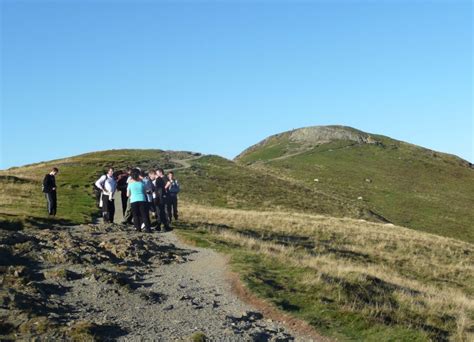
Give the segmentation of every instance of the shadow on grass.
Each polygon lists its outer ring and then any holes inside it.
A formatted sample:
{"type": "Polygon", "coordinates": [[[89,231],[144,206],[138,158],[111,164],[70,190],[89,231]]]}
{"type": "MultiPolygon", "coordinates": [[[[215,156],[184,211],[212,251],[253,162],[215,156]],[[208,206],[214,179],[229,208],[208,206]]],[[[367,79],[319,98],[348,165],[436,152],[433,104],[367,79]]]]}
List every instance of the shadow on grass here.
{"type": "Polygon", "coordinates": [[[128,334],[128,330],[125,329],[117,325],[113,324],[107,324],[103,325],[97,326],[91,328],[91,332],[94,336],[97,341],[109,341],[114,340],[120,337],[124,336],[128,334]]]}
{"type": "Polygon", "coordinates": [[[269,242],[287,247],[291,247],[303,249],[307,253],[311,255],[316,256],[328,254],[332,254],[339,258],[348,259],[365,263],[374,262],[369,254],[357,252],[339,247],[337,241],[325,241],[317,240],[313,237],[269,231],[261,231],[261,232],[250,229],[244,229],[236,228],[223,224],[199,223],[185,223],[181,222],[178,228],[185,230],[194,230],[199,228],[203,228],[211,232],[217,232],[228,231],[265,242],[269,242]]]}
{"type": "Polygon", "coordinates": [[[72,226],[77,225],[77,222],[65,219],[56,218],[34,217],[28,217],[24,219],[25,225],[35,228],[42,229],[46,229],[51,228],[56,225],[67,226],[72,226]]]}
{"type": "Polygon", "coordinates": [[[15,215],[5,214],[1,214],[0,219],[0,229],[10,231],[19,231],[23,229],[24,225],[22,221],[19,217],[15,215]]]}

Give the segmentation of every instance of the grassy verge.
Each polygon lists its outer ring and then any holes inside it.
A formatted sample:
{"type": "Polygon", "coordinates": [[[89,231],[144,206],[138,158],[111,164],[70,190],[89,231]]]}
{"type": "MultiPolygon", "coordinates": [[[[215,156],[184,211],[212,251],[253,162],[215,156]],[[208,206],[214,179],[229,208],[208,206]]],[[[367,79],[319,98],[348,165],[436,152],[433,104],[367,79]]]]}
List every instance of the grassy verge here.
{"type": "Polygon", "coordinates": [[[305,320],[322,333],[343,340],[390,340],[397,341],[450,340],[465,341],[473,338],[472,327],[474,312],[473,245],[463,242],[414,231],[400,227],[371,223],[355,220],[276,212],[263,212],[208,208],[197,206],[187,206],[183,211],[185,221],[178,232],[181,236],[197,243],[230,254],[233,268],[252,291],[281,309],[305,320]]]}

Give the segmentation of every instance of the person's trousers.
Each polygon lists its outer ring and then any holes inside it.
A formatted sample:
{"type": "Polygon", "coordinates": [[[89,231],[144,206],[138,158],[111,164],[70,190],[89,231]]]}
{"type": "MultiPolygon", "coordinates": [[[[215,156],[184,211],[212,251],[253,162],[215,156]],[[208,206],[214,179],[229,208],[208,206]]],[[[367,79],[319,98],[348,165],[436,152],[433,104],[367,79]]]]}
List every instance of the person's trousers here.
{"type": "Polygon", "coordinates": [[[168,228],[168,221],[166,213],[164,200],[160,200],[156,198],[155,197],[154,202],[156,210],[156,215],[157,225],[158,229],[160,229],[162,224],[165,228],[168,228]]]}
{"type": "Polygon", "coordinates": [[[176,195],[168,195],[167,198],[167,210],[169,222],[173,221],[172,220],[172,218],[173,216],[175,220],[178,220],[178,199],[176,195]]]}
{"type": "Polygon", "coordinates": [[[127,223],[131,224],[133,215],[130,201],[130,198],[127,198],[126,204],[126,208],[122,223],[127,223]]]}
{"type": "Polygon", "coordinates": [[[122,190],[121,193],[122,212],[122,213],[124,217],[127,209],[127,200],[128,202],[127,192],[126,190],[122,190]]]}
{"type": "Polygon", "coordinates": [[[139,202],[135,202],[131,203],[131,208],[133,215],[133,220],[136,230],[140,231],[143,223],[144,223],[144,226],[145,230],[149,230],[150,228],[149,210],[147,202],[141,201],[139,202]]]}
{"type": "Polygon", "coordinates": [[[102,194],[102,210],[104,221],[107,222],[114,223],[115,207],[114,199],[110,199],[110,196],[102,194]]]}
{"type": "Polygon", "coordinates": [[[57,205],[57,196],[56,191],[53,191],[45,193],[45,195],[47,202],[47,208],[49,215],[56,215],[57,205]]]}

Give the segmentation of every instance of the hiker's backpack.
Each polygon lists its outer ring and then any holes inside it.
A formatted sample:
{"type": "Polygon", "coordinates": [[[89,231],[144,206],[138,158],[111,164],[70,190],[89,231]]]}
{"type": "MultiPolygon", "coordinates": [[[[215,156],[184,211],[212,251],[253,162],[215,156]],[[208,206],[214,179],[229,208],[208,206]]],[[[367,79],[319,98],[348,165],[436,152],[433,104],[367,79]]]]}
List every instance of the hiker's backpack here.
{"type": "Polygon", "coordinates": [[[169,192],[175,194],[179,193],[180,191],[180,187],[177,181],[175,180],[174,179],[171,183],[171,185],[169,189],[169,192]]]}

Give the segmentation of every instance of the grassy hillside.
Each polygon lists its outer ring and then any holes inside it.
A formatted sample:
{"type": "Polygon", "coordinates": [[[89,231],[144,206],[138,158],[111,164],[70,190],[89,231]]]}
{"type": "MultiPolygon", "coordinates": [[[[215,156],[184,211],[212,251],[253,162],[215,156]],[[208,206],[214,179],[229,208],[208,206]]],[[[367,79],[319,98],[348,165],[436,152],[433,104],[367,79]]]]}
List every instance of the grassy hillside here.
{"type": "Polygon", "coordinates": [[[130,166],[138,166],[144,169],[156,168],[160,166],[166,169],[176,169],[176,175],[183,187],[182,199],[190,202],[222,207],[254,209],[258,208],[275,209],[290,209],[299,212],[313,212],[335,216],[345,216],[369,219],[377,219],[354,201],[346,201],[337,197],[289,180],[285,180],[261,171],[253,170],[217,156],[200,156],[187,152],[167,152],[159,150],[114,150],[86,154],[78,156],[0,171],[0,219],[5,222],[20,221],[24,224],[46,224],[48,220],[45,208],[45,200],[41,191],[41,182],[43,177],[55,165],[61,170],[57,178],[58,188],[58,218],[54,222],[77,224],[91,221],[97,212],[94,206],[92,184],[110,165],[120,170],[130,166]],[[188,167],[183,168],[183,159],[188,167]]]}
{"type": "Polygon", "coordinates": [[[8,170],[0,171],[0,220],[7,222],[18,222],[29,225],[39,225],[54,222],[76,224],[90,222],[96,213],[92,190],[92,183],[110,166],[120,169],[132,165],[162,165],[166,167],[172,167],[176,165],[170,160],[174,155],[158,150],[119,150],[90,153],[69,158],[33,164],[8,170]],[[58,219],[49,220],[47,216],[45,200],[41,190],[41,183],[44,176],[54,165],[60,169],[60,173],[57,177],[58,193],[58,219]]]}
{"type": "Polygon", "coordinates": [[[190,205],[183,209],[183,219],[178,234],[202,246],[213,247],[232,256],[231,263],[250,289],[279,308],[307,321],[320,332],[341,340],[385,341],[424,341],[428,340],[445,341],[470,341],[473,337],[474,303],[472,299],[474,292],[474,249],[472,244],[392,225],[365,222],[358,220],[282,212],[221,209],[190,205]]]}
{"type": "MultiPolygon", "coordinates": [[[[270,139],[272,146],[279,145],[263,163],[253,152],[266,154],[264,145],[233,162],[217,156],[202,156],[187,152],[169,152],[158,150],[116,150],[91,153],[69,158],[0,171],[0,232],[9,240],[17,233],[4,231],[25,229],[24,234],[37,235],[37,227],[50,227],[55,224],[73,224],[90,222],[97,212],[92,194],[92,182],[111,165],[117,169],[132,166],[174,168],[182,186],[182,220],[177,231],[182,237],[229,254],[234,269],[250,289],[279,308],[305,320],[322,333],[340,340],[461,341],[472,339],[474,312],[473,244],[396,226],[359,220],[363,218],[376,221],[378,217],[370,211],[379,212],[395,223],[393,216],[407,214],[412,224],[417,219],[425,225],[430,219],[426,204],[443,200],[435,196],[449,196],[459,212],[467,216],[470,196],[458,185],[459,179],[470,179],[470,171],[458,159],[444,155],[434,156],[425,150],[423,159],[417,147],[401,143],[391,147],[392,140],[377,136],[377,143],[365,136],[360,137],[358,131],[351,131],[347,140],[327,141],[316,147],[301,141],[270,139]],[[57,178],[59,203],[57,219],[47,219],[40,181],[53,165],[59,167],[60,173],[57,178]],[[446,170],[459,172],[446,184],[446,170]],[[407,174],[390,173],[395,166],[407,174]],[[402,192],[400,182],[413,192],[402,192]],[[405,208],[408,204],[424,212],[417,215],[413,207],[405,208]],[[439,168],[438,173],[431,176],[433,165],[439,168]],[[454,188],[460,193],[453,198],[454,188]],[[410,166],[419,171],[410,173],[410,166]],[[459,206],[462,197],[467,202],[459,206]]],[[[453,216],[456,226],[441,225],[438,234],[461,233],[458,216],[453,216]]],[[[24,246],[19,243],[10,248],[22,255],[24,246]]],[[[432,212],[434,223],[441,219],[438,209],[432,212]]],[[[466,237],[458,237],[469,241],[469,225],[465,222],[466,237]]],[[[451,208],[443,215],[454,215],[451,208]]],[[[10,260],[4,258],[4,264],[9,265],[10,260]]]]}
{"type": "Polygon", "coordinates": [[[239,163],[264,171],[282,173],[308,187],[329,194],[337,194],[347,201],[354,200],[360,201],[360,205],[379,214],[392,223],[470,242],[474,242],[474,171],[467,162],[457,157],[436,152],[378,135],[372,135],[348,128],[339,128],[338,132],[348,130],[346,135],[334,134],[335,140],[328,141],[329,133],[320,139],[311,137],[311,130],[306,130],[303,135],[296,130],[271,137],[245,151],[236,159],[239,163]]]}
{"type": "Polygon", "coordinates": [[[291,180],[280,178],[276,175],[258,170],[254,170],[217,156],[205,156],[191,162],[190,168],[179,171],[178,175],[183,187],[182,198],[189,202],[221,207],[247,209],[278,209],[325,214],[339,217],[344,216],[371,219],[376,219],[354,201],[346,201],[334,195],[325,193],[291,180]]]}

